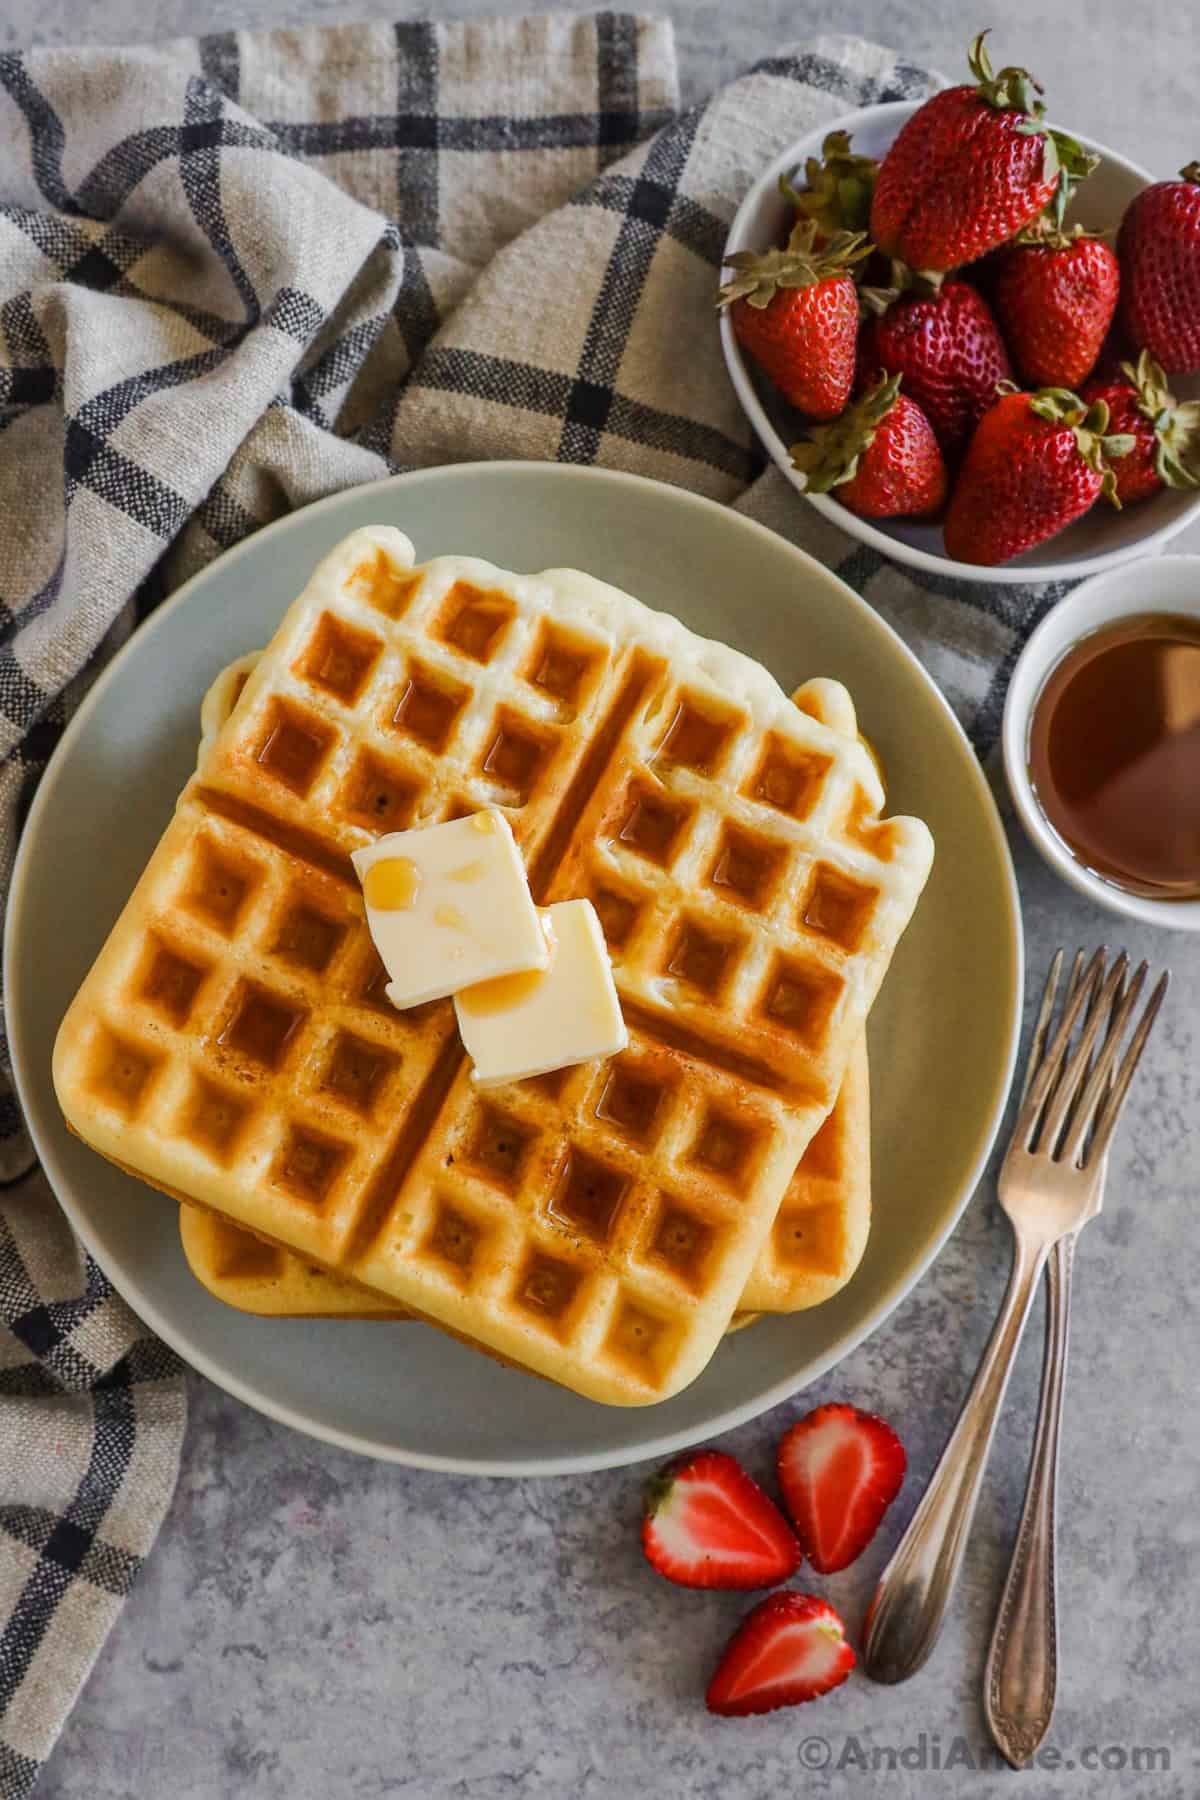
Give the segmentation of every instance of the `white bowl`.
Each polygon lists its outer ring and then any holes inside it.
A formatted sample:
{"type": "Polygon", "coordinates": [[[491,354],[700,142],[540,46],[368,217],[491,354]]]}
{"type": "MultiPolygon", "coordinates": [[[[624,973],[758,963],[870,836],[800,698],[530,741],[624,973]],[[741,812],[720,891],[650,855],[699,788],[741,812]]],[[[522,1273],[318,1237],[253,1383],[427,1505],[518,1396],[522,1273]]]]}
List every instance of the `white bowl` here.
{"type": "Polygon", "coordinates": [[[1124,891],[1078,862],[1046,817],[1035,794],[1029,772],[1029,733],[1034,706],[1050,673],[1072,646],[1102,627],[1137,614],[1167,612],[1200,619],[1200,557],[1152,557],[1129,567],[1112,570],[1082,584],[1054,607],[1031,636],[1015,666],[1007,694],[1002,731],[1003,756],[1007,780],[1018,815],[1032,843],[1052,869],[1082,893],[1116,913],[1147,924],[1200,932],[1200,900],[1153,899],[1124,891]]]}
{"type": "MultiPolygon", "coordinates": [[[[929,573],[975,582],[1015,584],[1086,577],[1129,561],[1162,544],[1200,516],[1200,492],[1165,492],[1120,512],[1102,503],[1053,539],[998,567],[982,567],[958,561],[944,554],[940,523],[863,520],[829,495],[804,495],[810,504],[847,533],[896,560],[929,573]]],[[[918,105],[897,102],[859,110],[823,124],[777,157],[747,194],[732,223],[724,253],[764,249],[778,241],[789,221],[790,209],[778,190],[779,175],[793,176],[809,155],[820,156],[821,143],[830,130],[850,133],[855,151],[881,159],[918,105]]],[[[804,422],[741,351],[727,313],[722,313],[720,332],[726,363],[741,404],[776,464],[801,492],[799,479],[791,464],[788,447],[802,435],[804,422]]],[[[1099,167],[1084,185],[1069,215],[1091,226],[1115,228],[1130,200],[1154,179],[1145,170],[1102,145],[1075,133],[1083,147],[1101,156],[1099,167]]],[[[1200,398],[1200,375],[1172,379],[1173,391],[1182,399],[1200,398]]]]}

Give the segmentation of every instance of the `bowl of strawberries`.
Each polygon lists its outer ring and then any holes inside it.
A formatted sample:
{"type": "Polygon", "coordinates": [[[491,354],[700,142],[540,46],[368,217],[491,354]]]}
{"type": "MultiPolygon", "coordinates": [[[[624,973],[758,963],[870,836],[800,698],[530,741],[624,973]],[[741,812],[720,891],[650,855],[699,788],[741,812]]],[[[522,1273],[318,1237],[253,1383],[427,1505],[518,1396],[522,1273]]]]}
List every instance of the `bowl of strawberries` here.
{"type": "Polygon", "coordinates": [[[1158,547],[1200,516],[1200,161],[1161,182],[1114,151],[1048,124],[1038,84],[1020,67],[994,71],[982,36],[967,57],[973,80],[919,103],[888,103],[848,115],[788,148],[758,179],[735,216],[725,248],[720,330],[727,367],[747,416],[778,466],[816,508],[852,535],[900,562],[955,579],[1015,583],[1089,576],[1158,547]]]}

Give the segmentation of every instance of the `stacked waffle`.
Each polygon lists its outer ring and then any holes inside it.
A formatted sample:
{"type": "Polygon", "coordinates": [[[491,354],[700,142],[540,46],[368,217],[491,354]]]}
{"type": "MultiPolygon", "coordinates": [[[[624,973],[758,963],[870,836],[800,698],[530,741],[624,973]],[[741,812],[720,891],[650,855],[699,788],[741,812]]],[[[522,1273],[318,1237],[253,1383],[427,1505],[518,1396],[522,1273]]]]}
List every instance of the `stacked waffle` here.
{"type": "Polygon", "coordinates": [[[862,1252],[868,1208],[867,1014],[930,867],[930,835],[916,820],[882,820],[883,790],[843,688],[814,681],[790,702],[761,667],[574,570],[523,578],[453,556],[415,567],[407,538],[381,527],[354,533],[323,562],[252,670],[231,670],[206,703],[200,764],[145,872],[61,1026],[55,1081],[67,1122],[99,1151],[191,1206],[183,1230],[192,1267],[221,1296],[272,1312],[417,1314],[492,1353],[607,1403],[647,1404],[676,1392],[703,1369],[736,1312],[809,1306],[843,1283],[862,1252]],[[522,849],[536,903],[591,898],[603,923],[630,1039],[621,1055],[482,1093],[472,1084],[448,1000],[398,1013],[388,1002],[349,853],[382,834],[490,807],[503,807],[522,849]]]}

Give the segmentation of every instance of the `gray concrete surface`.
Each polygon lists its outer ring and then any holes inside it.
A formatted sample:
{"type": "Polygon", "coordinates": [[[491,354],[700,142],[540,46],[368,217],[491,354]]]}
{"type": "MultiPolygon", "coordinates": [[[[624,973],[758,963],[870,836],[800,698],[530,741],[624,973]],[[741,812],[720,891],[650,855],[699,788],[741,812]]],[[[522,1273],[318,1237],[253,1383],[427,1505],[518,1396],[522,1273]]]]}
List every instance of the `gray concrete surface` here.
{"type": "MultiPolygon", "coordinates": [[[[801,7],[784,0],[674,0],[674,4],[641,9],[668,13],[675,20],[684,99],[692,100],[784,42],[826,31],[858,33],[903,49],[910,58],[956,75],[962,69],[965,43],[983,24],[993,26],[992,42],[1000,59],[1026,62],[1052,84],[1053,114],[1159,172],[1171,172],[1195,154],[1194,93],[1200,66],[1200,17],[1192,6],[1131,6],[1128,0],[1092,0],[1086,8],[1048,7],[1040,0],[1008,0],[1004,6],[963,9],[931,0],[811,0],[801,7]]],[[[480,16],[532,10],[593,11],[585,0],[563,0],[554,9],[533,7],[523,0],[451,0],[451,4],[414,7],[374,0],[102,0],[6,0],[0,15],[0,45],[15,47],[31,43],[136,42],[222,29],[405,16],[480,16]]]]}
{"type": "MultiPolygon", "coordinates": [[[[1014,1380],[953,1616],[932,1662],[905,1688],[877,1689],[858,1678],[818,1706],[751,1723],[710,1722],[699,1703],[704,1681],[745,1599],[672,1593],[647,1572],[637,1551],[638,1471],[545,1483],[464,1482],[377,1466],[321,1447],[264,1420],[197,1378],[180,1490],[154,1555],[43,1777],[41,1800],[324,1800],[328,1796],[738,1796],[1005,1796],[1018,1778],[985,1767],[979,1676],[1022,1491],[1039,1362],[1037,1320],[1014,1380]]],[[[1171,1007],[1114,1154],[1109,1208],[1081,1244],[1062,1500],[1062,1674],[1052,1745],[1061,1766],[1026,1773],[1019,1790],[1043,1800],[1112,1795],[1189,1800],[1200,1790],[1195,1668],[1200,1645],[1195,1600],[1200,1439],[1193,1372],[1200,1357],[1200,1252],[1194,1227],[1200,967],[1187,939],[1127,932],[1129,950],[1176,966],[1171,1007]]],[[[912,1475],[885,1531],[859,1565],[826,1585],[855,1628],[874,1579],[946,1436],[1004,1287],[1008,1231],[985,1185],[943,1257],[890,1323],[812,1392],[734,1435],[730,1446],[764,1476],[781,1428],[815,1401],[842,1396],[893,1417],[908,1443],[912,1475]]],[[[1200,61],[1194,9],[1098,0],[1077,11],[1012,0],[991,14],[998,49],[1052,75],[1055,114],[1164,174],[1198,152],[1192,95],[1200,61]]],[[[692,98],[779,43],[821,30],[861,31],[953,72],[978,18],[926,0],[822,0],[800,9],[782,0],[675,0],[684,90],[692,98]]],[[[198,30],[396,14],[386,0],[128,0],[4,0],[0,44],[144,41],[198,30]]],[[[1054,944],[1112,940],[1116,923],[1073,896],[1016,843],[1032,971],[1042,970],[1054,944]]],[[[457,0],[457,14],[506,10],[498,0],[457,0]]]]}

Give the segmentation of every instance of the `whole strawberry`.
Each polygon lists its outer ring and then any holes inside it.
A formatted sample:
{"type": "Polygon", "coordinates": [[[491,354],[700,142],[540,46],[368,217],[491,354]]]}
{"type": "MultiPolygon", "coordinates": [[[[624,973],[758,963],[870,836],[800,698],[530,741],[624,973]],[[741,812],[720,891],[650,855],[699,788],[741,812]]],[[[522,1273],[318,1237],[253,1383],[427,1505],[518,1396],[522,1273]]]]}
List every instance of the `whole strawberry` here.
{"type": "Polygon", "coordinates": [[[1137,347],[1148,350],[1166,373],[1189,373],[1200,369],[1200,163],[1187,164],[1178,180],[1159,182],[1140,192],[1126,210],[1117,241],[1122,274],[1122,313],[1124,322],[1137,347]]]}
{"type": "Polygon", "coordinates": [[[951,557],[970,564],[993,566],[1018,555],[1057,533],[1088,510],[1102,491],[1118,506],[1114,475],[1108,461],[1132,450],[1130,437],[1107,437],[1108,409],[1102,400],[1089,407],[1067,389],[1044,389],[1037,392],[1005,393],[979,423],[955,485],[944,525],[945,550],[951,557]]]}
{"type": "Polygon", "coordinates": [[[791,404],[815,419],[833,419],[843,410],[850,396],[854,376],[858,319],[858,295],[850,269],[869,251],[861,235],[841,233],[819,248],[817,222],[805,219],[796,225],[785,248],[758,254],[743,251],[727,259],[737,274],[721,288],[718,305],[729,307],[737,338],[791,404]]]}
{"type": "Polygon", "coordinates": [[[874,158],[852,152],[850,135],[839,130],[828,134],[823,141],[821,157],[807,157],[804,170],[806,186],[799,190],[784,175],[779,182],[780,192],[794,208],[797,220],[813,219],[825,240],[840,231],[867,232],[871,202],[878,165],[874,158]]]}
{"type": "Polygon", "coordinates": [[[994,292],[995,313],[1020,376],[1029,386],[1079,387],[1096,365],[1116,310],[1120,286],[1120,268],[1114,252],[1099,238],[1078,230],[1072,233],[1049,231],[1017,244],[1003,256],[994,292]]]}
{"type": "Polygon", "coordinates": [[[994,73],[984,44],[985,32],[971,46],[967,62],[977,82],[945,90],[928,99],[905,125],[881,164],[872,201],[870,231],[879,249],[920,271],[948,271],[1011,239],[1054,201],[1059,223],[1071,185],[1095,164],[1073,140],[1044,126],[1039,86],[1025,69],[1010,66],[994,73]]]}
{"type": "Polygon", "coordinates": [[[900,392],[901,376],[884,376],[834,423],[813,428],[807,440],[791,448],[792,465],[803,473],[806,492],[831,492],[852,511],[864,517],[927,517],[941,510],[947,494],[947,470],[931,426],[919,406],[900,392]]]}
{"type": "Polygon", "coordinates": [[[1164,372],[1145,350],[1135,365],[1124,363],[1118,376],[1093,380],[1084,387],[1080,398],[1090,405],[1099,400],[1108,404],[1110,431],[1133,437],[1133,448],[1116,462],[1114,469],[1117,497],[1124,506],[1149,497],[1166,487],[1180,489],[1200,488],[1200,401],[1179,403],[1167,388],[1164,372]]]}
{"type": "Polygon", "coordinates": [[[980,418],[996,400],[997,385],[1013,376],[1008,354],[993,315],[981,295],[966,282],[950,280],[928,298],[916,292],[907,293],[864,327],[860,354],[862,379],[871,381],[882,371],[904,377],[904,392],[926,415],[947,461],[957,461],[980,418]]]}

